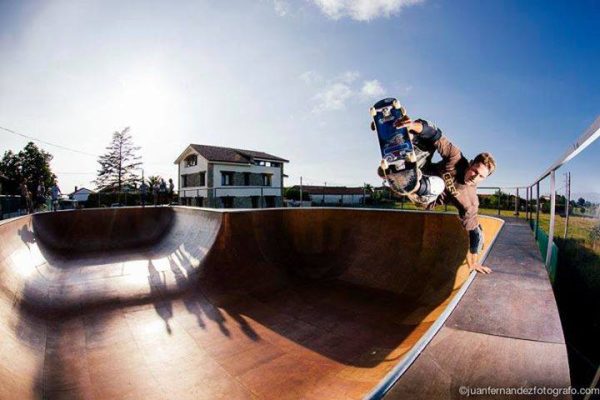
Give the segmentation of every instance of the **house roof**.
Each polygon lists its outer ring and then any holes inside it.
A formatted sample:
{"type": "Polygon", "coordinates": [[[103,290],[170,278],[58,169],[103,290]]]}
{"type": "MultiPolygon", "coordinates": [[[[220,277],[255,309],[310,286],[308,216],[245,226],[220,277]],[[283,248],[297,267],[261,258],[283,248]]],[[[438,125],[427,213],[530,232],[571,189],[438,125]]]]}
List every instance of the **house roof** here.
{"type": "Polygon", "coordinates": [[[75,191],[70,194],[70,195],[74,195],[79,193],[83,191],[86,191],[90,193],[96,193],[92,190],[88,189],[84,187],[80,188],[77,188],[79,189],[75,191]]]}
{"type": "MultiPolygon", "coordinates": [[[[302,186],[304,192],[314,195],[363,195],[364,191],[364,187],[346,187],[324,186],[302,186]]],[[[294,187],[299,188],[299,185],[294,187]]]]}
{"type": "Polygon", "coordinates": [[[199,154],[211,162],[222,162],[246,164],[250,164],[256,159],[270,161],[285,162],[289,162],[288,160],[263,152],[257,151],[214,146],[194,144],[190,144],[182,154],[178,158],[175,162],[175,164],[179,163],[190,147],[199,154]]]}

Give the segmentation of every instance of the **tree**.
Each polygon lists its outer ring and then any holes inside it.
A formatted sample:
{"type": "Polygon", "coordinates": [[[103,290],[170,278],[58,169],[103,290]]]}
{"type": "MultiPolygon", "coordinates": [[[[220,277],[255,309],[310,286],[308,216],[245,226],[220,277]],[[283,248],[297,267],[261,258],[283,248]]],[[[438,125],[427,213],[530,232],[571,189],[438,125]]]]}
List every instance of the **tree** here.
{"type": "Polygon", "coordinates": [[[4,153],[2,160],[0,162],[0,175],[4,176],[3,189],[3,193],[8,194],[17,194],[18,192],[19,183],[21,179],[19,168],[21,164],[18,155],[9,150],[4,153]]]}
{"type": "Polygon", "coordinates": [[[150,191],[156,185],[160,185],[160,184],[163,179],[161,176],[155,175],[153,176],[149,176],[148,179],[148,186],[150,187],[150,191]]]}
{"type": "MultiPolygon", "coordinates": [[[[294,187],[289,187],[284,190],[284,197],[289,200],[293,200],[298,201],[300,200],[300,190],[298,186],[292,186],[294,187]]],[[[302,196],[302,200],[305,201],[310,201],[310,194],[305,191],[303,191],[302,196]]]]}
{"type": "Polygon", "coordinates": [[[50,162],[53,158],[51,154],[36,146],[33,142],[29,142],[23,149],[16,154],[9,150],[5,152],[3,157],[0,161],[0,175],[5,176],[5,182],[3,185],[3,191],[10,194],[19,194],[19,184],[23,179],[27,179],[29,189],[34,195],[38,195],[37,190],[38,183],[43,183],[46,188],[52,187],[56,180],[56,175],[51,171],[50,162]]]}
{"type": "Polygon", "coordinates": [[[577,205],[581,207],[583,207],[584,206],[586,202],[584,198],[579,198],[577,201],[577,205]]]}
{"type": "Polygon", "coordinates": [[[120,132],[117,131],[113,133],[111,144],[106,148],[107,152],[98,159],[100,166],[98,173],[97,178],[94,182],[99,190],[104,191],[116,191],[121,192],[124,185],[134,187],[140,179],[137,172],[142,162],[140,161],[141,157],[135,154],[141,147],[134,146],[131,134],[129,132],[129,126],[120,132]]]}

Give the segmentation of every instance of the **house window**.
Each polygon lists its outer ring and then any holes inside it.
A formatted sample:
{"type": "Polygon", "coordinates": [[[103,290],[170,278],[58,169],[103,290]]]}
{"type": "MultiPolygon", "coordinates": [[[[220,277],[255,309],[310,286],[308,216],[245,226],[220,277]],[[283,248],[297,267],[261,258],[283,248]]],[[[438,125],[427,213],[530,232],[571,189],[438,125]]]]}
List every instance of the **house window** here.
{"type": "Polygon", "coordinates": [[[270,165],[272,167],[277,167],[277,168],[281,166],[281,163],[275,162],[271,162],[270,165]]]}
{"type": "Polygon", "coordinates": [[[271,208],[275,207],[275,196],[266,196],[264,197],[265,201],[265,205],[267,208],[271,208]]]}
{"type": "Polygon", "coordinates": [[[222,200],[223,208],[233,208],[234,201],[234,197],[230,196],[225,196],[227,197],[222,197],[222,200]]]}
{"type": "Polygon", "coordinates": [[[224,186],[232,186],[233,184],[233,172],[221,172],[221,185],[224,186]]]}
{"type": "Polygon", "coordinates": [[[271,186],[272,180],[272,175],[268,174],[262,174],[262,182],[263,186],[271,186]]]}
{"type": "Polygon", "coordinates": [[[244,173],[244,184],[245,186],[249,186],[250,184],[250,173],[244,173]]]}
{"type": "Polygon", "coordinates": [[[206,174],[206,172],[199,172],[201,173],[193,174],[186,174],[181,176],[182,180],[182,187],[198,187],[205,186],[206,174]]]}
{"type": "Polygon", "coordinates": [[[252,208],[259,208],[259,203],[260,197],[258,196],[251,196],[252,208]]]}
{"type": "Polygon", "coordinates": [[[196,166],[197,164],[197,156],[195,155],[189,155],[185,160],[185,167],[189,167],[196,166]]]}

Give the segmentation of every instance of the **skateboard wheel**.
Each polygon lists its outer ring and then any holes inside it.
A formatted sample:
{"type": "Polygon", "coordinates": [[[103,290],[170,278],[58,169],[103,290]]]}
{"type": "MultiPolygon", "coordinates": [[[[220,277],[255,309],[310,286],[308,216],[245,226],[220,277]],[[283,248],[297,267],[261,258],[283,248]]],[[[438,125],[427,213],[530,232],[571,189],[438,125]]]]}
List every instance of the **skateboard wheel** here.
{"type": "Polygon", "coordinates": [[[416,163],[417,159],[415,154],[414,153],[410,153],[408,158],[410,163],[416,163]]]}
{"type": "Polygon", "coordinates": [[[392,104],[394,108],[399,110],[403,108],[402,107],[400,103],[397,99],[395,99],[392,104]]]}
{"type": "Polygon", "coordinates": [[[375,108],[373,107],[370,108],[370,113],[372,117],[375,117],[377,113],[375,108]]]}

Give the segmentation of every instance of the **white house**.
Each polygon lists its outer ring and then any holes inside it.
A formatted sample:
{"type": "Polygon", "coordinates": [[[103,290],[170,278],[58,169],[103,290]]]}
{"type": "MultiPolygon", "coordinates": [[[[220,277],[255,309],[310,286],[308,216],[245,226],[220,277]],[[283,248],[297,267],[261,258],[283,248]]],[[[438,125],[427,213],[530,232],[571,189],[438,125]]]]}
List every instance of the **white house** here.
{"type": "Polygon", "coordinates": [[[75,191],[73,193],[69,194],[69,198],[75,201],[80,202],[86,202],[88,199],[89,195],[95,193],[95,192],[86,188],[79,188],[75,187],[75,191]]]}
{"type": "Polygon", "coordinates": [[[263,152],[205,145],[190,144],[174,162],[178,167],[178,184],[180,204],[221,208],[248,208],[279,207],[283,206],[283,192],[284,164],[290,161],[263,152]]]}

